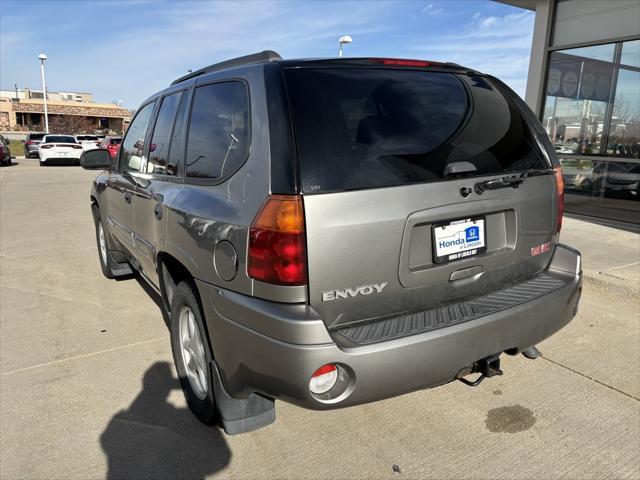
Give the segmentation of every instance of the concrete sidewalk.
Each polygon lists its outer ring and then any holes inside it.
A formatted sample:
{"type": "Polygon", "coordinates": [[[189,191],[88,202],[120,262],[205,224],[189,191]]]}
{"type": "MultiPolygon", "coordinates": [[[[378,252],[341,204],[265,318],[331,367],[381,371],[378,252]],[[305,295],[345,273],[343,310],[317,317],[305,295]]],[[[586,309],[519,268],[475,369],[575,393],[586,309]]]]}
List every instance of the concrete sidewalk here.
{"type": "Polygon", "coordinates": [[[0,479],[195,478],[506,478],[640,478],[640,235],[566,218],[561,240],[583,251],[585,278],[582,306],[574,322],[540,346],[545,357],[532,362],[520,356],[504,359],[504,374],[471,389],[458,382],[363,406],[328,412],[312,412],[277,401],[277,421],[263,430],[232,437],[198,423],[186,408],[173,368],[167,329],[155,299],[136,280],[109,281],[100,274],[88,198],[92,174],[75,167],[38,167],[36,160],[18,159],[19,165],[0,169],[0,479]]]}

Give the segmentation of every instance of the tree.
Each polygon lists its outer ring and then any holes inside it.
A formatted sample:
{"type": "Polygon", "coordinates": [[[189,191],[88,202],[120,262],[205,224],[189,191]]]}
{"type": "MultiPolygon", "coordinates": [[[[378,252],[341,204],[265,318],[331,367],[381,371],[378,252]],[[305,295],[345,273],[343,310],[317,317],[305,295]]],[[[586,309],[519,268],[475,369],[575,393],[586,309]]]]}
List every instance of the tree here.
{"type": "Polygon", "coordinates": [[[61,134],[69,134],[73,135],[83,133],[94,133],[96,127],[96,123],[92,118],[83,116],[63,115],[49,115],[49,129],[50,133],[61,134]]]}

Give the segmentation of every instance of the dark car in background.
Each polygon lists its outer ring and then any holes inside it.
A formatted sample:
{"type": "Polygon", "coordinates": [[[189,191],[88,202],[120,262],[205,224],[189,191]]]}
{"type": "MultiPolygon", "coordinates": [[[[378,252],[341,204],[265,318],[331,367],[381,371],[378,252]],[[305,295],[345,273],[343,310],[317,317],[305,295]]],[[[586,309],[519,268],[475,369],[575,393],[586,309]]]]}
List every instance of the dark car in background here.
{"type": "Polygon", "coordinates": [[[38,157],[39,153],[39,147],[41,143],[43,138],[47,134],[43,133],[29,133],[24,143],[25,157],[28,158],[34,157],[38,157]]]}
{"type": "Polygon", "coordinates": [[[12,160],[10,148],[8,140],[4,136],[0,135],[0,165],[11,165],[12,160]]]}
{"type": "Polygon", "coordinates": [[[110,154],[112,159],[116,157],[120,148],[120,145],[122,141],[122,137],[118,136],[106,136],[100,144],[100,148],[108,150],[110,154]]]}
{"type": "Polygon", "coordinates": [[[500,355],[540,356],[535,345],[564,327],[576,314],[581,292],[581,253],[559,242],[563,210],[563,178],[555,151],[537,118],[514,92],[494,77],[455,64],[388,58],[285,60],[270,51],[210,66],[180,78],[142,103],[126,132],[116,163],[105,149],[83,152],[82,167],[102,171],[93,182],[90,197],[101,269],[108,279],[138,273],[160,296],[169,323],[175,364],[189,407],[204,424],[221,423],[229,434],[262,427],[275,419],[274,398],[312,409],[334,409],[373,401],[458,380],[472,387],[501,372],[500,355]]]}

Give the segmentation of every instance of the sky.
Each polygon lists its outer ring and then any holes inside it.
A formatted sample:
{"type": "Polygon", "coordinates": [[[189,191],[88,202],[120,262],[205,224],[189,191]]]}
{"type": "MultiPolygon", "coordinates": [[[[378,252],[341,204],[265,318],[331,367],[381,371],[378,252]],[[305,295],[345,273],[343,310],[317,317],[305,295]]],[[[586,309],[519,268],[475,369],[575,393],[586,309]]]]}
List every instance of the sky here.
{"type": "Polygon", "coordinates": [[[345,46],[345,56],[412,58],[455,62],[499,77],[524,97],[534,18],[535,13],[488,0],[372,1],[361,0],[353,2],[285,0],[205,1],[108,0],[88,2],[77,0],[0,0],[0,87],[7,90],[26,87],[41,90],[38,53],[47,53],[46,75],[48,91],[76,91],[93,93],[95,102],[122,100],[124,107],[135,109],[145,99],[188,72],[230,58],[267,49],[276,50],[283,58],[336,57],[338,52],[338,38],[348,33],[354,42],[345,46]]]}

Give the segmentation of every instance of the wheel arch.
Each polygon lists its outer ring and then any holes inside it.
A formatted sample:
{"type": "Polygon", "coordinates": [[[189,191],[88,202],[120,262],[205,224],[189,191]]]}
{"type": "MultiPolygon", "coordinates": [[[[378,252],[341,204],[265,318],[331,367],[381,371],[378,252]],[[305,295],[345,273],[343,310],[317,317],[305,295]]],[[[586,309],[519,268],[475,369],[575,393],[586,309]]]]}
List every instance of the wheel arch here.
{"type": "Polygon", "coordinates": [[[170,316],[171,312],[171,300],[179,283],[183,281],[187,282],[191,287],[198,303],[203,320],[203,324],[211,352],[213,352],[211,337],[205,317],[205,311],[203,307],[200,293],[194,276],[188,268],[178,259],[169,253],[160,250],[157,255],[157,265],[160,290],[162,301],[166,311],[170,316]]]}

